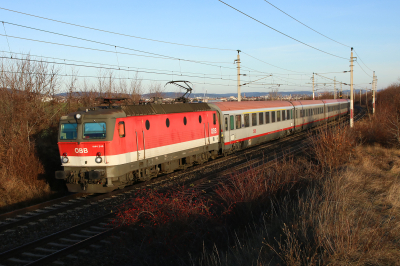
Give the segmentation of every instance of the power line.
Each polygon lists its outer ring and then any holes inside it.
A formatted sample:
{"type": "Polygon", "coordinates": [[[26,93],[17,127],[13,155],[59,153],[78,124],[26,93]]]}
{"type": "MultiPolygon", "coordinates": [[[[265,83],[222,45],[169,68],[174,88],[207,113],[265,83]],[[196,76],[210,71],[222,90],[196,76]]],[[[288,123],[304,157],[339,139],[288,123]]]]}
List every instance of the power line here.
{"type": "MultiPolygon", "coordinates": [[[[1,70],[0,73],[20,74],[35,75],[49,75],[53,76],[55,75],[63,77],[68,77],[89,78],[102,78],[104,77],[86,75],[82,75],[64,74],[60,74],[36,72],[31,72],[11,71],[5,71],[1,70]]],[[[234,84],[230,85],[200,82],[192,82],[193,84],[206,85],[218,86],[231,87],[236,87],[238,85],[234,84]]],[[[145,79],[141,78],[140,80],[150,81],[163,82],[167,82],[171,80],[169,80],[163,79],[165,80],[145,79]]],[[[135,80],[132,78],[115,77],[112,79],[119,80],[135,80]]]]}
{"type": "Polygon", "coordinates": [[[250,57],[266,64],[280,69],[285,70],[291,72],[302,73],[304,72],[300,72],[287,69],[276,66],[272,64],[266,62],[262,60],[250,55],[250,54],[243,52],[242,53],[250,57]]]}
{"type": "MultiPolygon", "coordinates": [[[[0,59],[7,59],[25,61],[25,60],[35,62],[53,64],[58,65],[71,66],[82,67],[100,69],[113,70],[129,72],[137,72],[149,74],[166,75],[171,76],[169,75],[173,75],[170,73],[162,73],[146,71],[134,69],[131,70],[127,69],[121,69],[120,67],[116,68],[106,67],[92,66],[75,64],[67,63],[56,62],[52,62],[40,60],[31,59],[19,58],[15,58],[1,57],[0,55],[0,59]]],[[[210,79],[220,80],[233,81],[237,81],[233,79],[217,78],[212,77],[198,76],[184,75],[182,76],[189,77],[198,78],[205,79],[203,78],[210,79]]]]}
{"type": "MultiPolygon", "coordinates": [[[[158,56],[165,57],[171,59],[178,60],[182,60],[179,58],[173,57],[155,53],[140,50],[116,45],[87,39],[78,37],[50,31],[40,29],[22,25],[17,24],[3,21],[1,21],[4,25],[4,23],[15,26],[26,28],[33,30],[44,32],[52,34],[70,38],[81,40],[94,43],[113,47],[117,47],[121,49],[129,50],[153,55],[158,56]]],[[[216,62],[204,61],[200,61],[198,62],[212,63],[216,64],[217,63],[230,64],[230,62],[216,62]]]]}
{"type": "Polygon", "coordinates": [[[365,74],[372,78],[374,78],[366,72],[361,66],[358,62],[359,61],[356,61],[359,66],[363,71],[365,74]]]}
{"type": "Polygon", "coordinates": [[[224,4],[242,14],[263,25],[285,36],[289,38],[306,46],[321,52],[335,57],[347,60],[347,58],[346,58],[326,52],[322,50],[305,43],[294,38],[264,23],[260,21],[241,11],[226,3],[221,0],[217,0],[220,2],[224,4]]]}
{"type": "Polygon", "coordinates": [[[317,31],[310,27],[293,17],[277,7],[268,1],[267,0],[263,0],[275,8],[291,18],[299,23],[315,32],[326,38],[339,44],[348,47],[352,47],[347,45],[346,45],[335,40],[317,31]]]}
{"type": "MultiPolygon", "coordinates": [[[[111,53],[115,53],[115,51],[111,51],[93,48],[77,46],[73,45],[63,44],[45,41],[32,39],[8,35],[8,37],[25,40],[50,44],[68,47],[83,49],[89,50],[96,51],[111,53]]],[[[180,60],[188,62],[196,63],[206,65],[217,67],[220,67],[230,69],[235,69],[233,68],[220,66],[207,63],[200,61],[184,59],[177,59],[162,57],[152,56],[148,55],[144,55],[128,53],[119,52],[117,53],[125,55],[138,56],[152,58],[164,59],[173,60],[180,60]]],[[[6,35],[0,34],[0,36],[4,36],[6,35]]]]}
{"type": "MultiPolygon", "coordinates": [[[[167,42],[163,41],[149,39],[135,36],[103,30],[89,27],[70,23],[51,19],[34,15],[29,14],[0,7],[1,9],[22,14],[35,17],[52,21],[66,24],[85,28],[104,32],[114,34],[142,39],[170,44],[182,45],[197,48],[203,48],[207,49],[220,50],[235,51],[237,50],[229,49],[215,48],[198,46],[167,42]]],[[[3,25],[5,23],[16,26],[44,32],[58,35],[66,37],[78,39],[86,41],[116,47],[112,44],[108,44],[100,42],[63,34],[49,31],[35,28],[31,27],[3,21],[3,25]]],[[[295,71],[283,68],[266,62],[247,53],[241,52],[252,58],[269,65],[277,68],[291,72],[302,73],[302,72],[295,71]]],[[[136,51],[159,56],[169,57],[171,56],[167,56],[139,50],[118,46],[117,47],[124,49],[136,51]]],[[[226,62],[213,62],[201,61],[207,63],[228,63],[226,62]]],[[[175,58],[175,60],[179,60],[179,58],[175,58]]],[[[170,57],[173,58],[175,57],[170,57]]]]}
{"type": "Polygon", "coordinates": [[[11,54],[11,51],[8,39],[5,27],[4,23],[3,21],[3,26],[6,38],[8,46],[10,52],[11,54]]]}
{"type": "Polygon", "coordinates": [[[363,64],[364,64],[369,70],[374,71],[368,67],[359,56],[355,50],[354,51],[356,54],[358,59],[360,59],[363,64]]]}
{"type": "MultiPolygon", "coordinates": [[[[6,53],[10,53],[12,55],[18,55],[31,56],[35,57],[42,58],[57,60],[74,62],[81,63],[91,64],[95,65],[108,66],[119,67],[129,69],[127,70],[128,72],[130,68],[133,69],[139,69],[139,67],[127,66],[120,66],[112,64],[101,63],[95,62],[85,61],[75,60],[63,58],[50,57],[39,55],[20,53],[5,51],[0,50],[0,52],[6,53]]],[[[231,75],[214,74],[206,73],[187,72],[183,71],[185,72],[180,72],[182,73],[197,74],[204,75],[225,76],[233,76],[231,75]]],[[[165,71],[169,73],[165,73],[171,75],[171,73],[174,73],[174,71],[168,70],[153,69],[149,68],[145,68],[141,67],[140,69],[148,70],[161,71],[165,71]]],[[[137,70],[131,70],[135,72],[137,70]]]]}
{"type": "Polygon", "coordinates": [[[88,29],[101,32],[128,37],[140,39],[150,41],[163,43],[167,44],[185,46],[189,47],[205,49],[218,50],[233,51],[237,51],[234,49],[219,48],[213,47],[199,46],[170,42],[147,38],[126,34],[95,28],[81,25],[62,21],[48,18],[31,14],[13,10],[1,7],[0,8],[0,9],[20,14],[29,16],[46,20],[50,21],[64,24],[77,27],[88,29]]]}

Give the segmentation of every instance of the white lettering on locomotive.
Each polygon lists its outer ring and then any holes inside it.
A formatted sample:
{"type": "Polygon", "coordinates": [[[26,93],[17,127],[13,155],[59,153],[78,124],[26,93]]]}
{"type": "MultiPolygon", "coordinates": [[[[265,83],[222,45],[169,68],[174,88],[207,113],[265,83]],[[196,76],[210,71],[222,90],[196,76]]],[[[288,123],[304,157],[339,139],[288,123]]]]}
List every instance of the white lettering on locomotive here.
{"type": "Polygon", "coordinates": [[[217,134],[217,128],[211,128],[211,134],[217,134]]]}
{"type": "Polygon", "coordinates": [[[88,153],[88,149],[86,148],[75,148],[75,153],[88,153]]]}

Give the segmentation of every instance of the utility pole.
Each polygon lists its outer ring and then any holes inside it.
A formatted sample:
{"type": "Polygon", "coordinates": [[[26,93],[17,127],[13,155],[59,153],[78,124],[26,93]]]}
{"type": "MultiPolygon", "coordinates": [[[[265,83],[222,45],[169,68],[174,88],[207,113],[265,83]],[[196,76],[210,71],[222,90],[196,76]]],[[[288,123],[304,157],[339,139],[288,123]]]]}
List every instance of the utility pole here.
{"type": "Polygon", "coordinates": [[[350,69],[350,98],[350,127],[353,128],[354,126],[354,117],[353,119],[354,111],[354,98],[353,81],[353,58],[354,60],[353,53],[353,47],[351,47],[351,53],[350,64],[351,62],[350,69]]]}
{"type": "Polygon", "coordinates": [[[368,106],[368,96],[367,98],[368,94],[368,89],[367,86],[365,92],[366,90],[366,106],[368,106]]]}
{"type": "Polygon", "coordinates": [[[373,78],[372,85],[373,101],[372,103],[373,107],[373,114],[375,114],[375,102],[376,98],[375,100],[376,94],[376,83],[377,79],[376,81],[375,71],[373,71],[373,78]]]}
{"type": "Polygon", "coordinates": [[[334,77],[334,99],[337,99],[336,86],[336,77],[334,77]]]}
{"type": "Polygon", "coordinates": [[[342,91],[342,82],[339,84],[341,85],[340,92],[340,98],[344,97],[343,96],[342,91]]]}
{"type": "Polygon", "coordinates": [[[313,85],[313,100],[315,100],[314,87],[314,72],[313,75],[312,79],[313,85]]]}
{"type": "Polygon", "coordinates": [[[240,82],[240,57],[239,53],[242,51],[238,50],[236,51],[238,52],[237,57],[236,63],[237,65],[237,82],[238,98],[238,102],[241,102],[241,98],[240,85],[241,87],[240,82]]]}
{"type": "Polygon", "coordinates": [[[361,105],[361,99],[362,89],[360,89],[360,107],[361,105]]]}

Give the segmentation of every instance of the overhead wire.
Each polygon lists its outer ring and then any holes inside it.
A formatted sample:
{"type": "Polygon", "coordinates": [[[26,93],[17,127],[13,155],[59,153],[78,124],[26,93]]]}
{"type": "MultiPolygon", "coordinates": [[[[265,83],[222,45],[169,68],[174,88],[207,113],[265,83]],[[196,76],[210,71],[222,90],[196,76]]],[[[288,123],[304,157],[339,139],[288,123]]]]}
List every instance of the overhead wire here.
{"type": "Polygon", "coordinates": [[[300,72],[287,69],[280,67],[277,66],[266,62],[251,55],[247,53],[243,52],[242,53],[252,58],[268,65],[284,70],[291,72],[299,73],[303,73],[305,72],[300,72]]]}
{"type": "MultiPolygon", "coordinates": [[[[89,27],[72,23],[56,20],[39,16],[26,13],[13,10],[0,7],[0,9],[25,15],[34,17],[51,21],[79,27],[102,32],[119,35],[127,37],[131,37],[150,41],[154,41],[164,43],[178,45],[191,47],[195,48],[199,48],[216,50],[237,51],[233,49],[220,48],[200,46],[183,44],[158,40],[150,39],[131,35],[120,33],[89,27]]],[[[85,39],[71,36],[43,30],[30,27],[9,22],[2,22],[7,23],[16,26],[23,27],[31,29],[60,35],[68,37],[90,41],[85,39]]],[[[274,67],[284,70],[292,72],[303,73],[301,72],[295,71],[283,68],[266,62],[247,53],[243,52],[242,53],[259,61],[274,67]]],[[[137,51],[145,53],[154,54],[148,52],[132,49],[131,50],[137,51]]],[[[128,49],[123,47],[118,46],[119,48],[128,49]]],[[[218,63],[217,61],[212,63],[218,63]]],[[[96,43],[101,43],[100,41],[96,43]]],[[[92,41],[95,42],[97,41],[92,41]]],[[[165,55],[160,55],[163,56],[165,55]]],[[[222,62],[225,63],[227,62],[222,62]]]]}
{"type": "MultiPolygon", "coordinates": [[[[29,59],[23,58],[19,58],[13,57],[15,58],[10,58],[2,56],[0,56],[0,59],[4,59],[19,60],[24,61],[26,60],[34,62],[45,63],[51,64],[68,66],[81,67],[91,68],[100,69],[112,70],[128,72],[138,72],[147,74],[166,75],[170,76],[172,74],[170,73],[163,73],[147,71],[140,70],[136,69],[136,70],[132,69],[132,70],[128,69],[124,69],[120,67],[116,68],[106,67],[92,66],[75,64],[58,62],[53,62],[41,60],[29,59]]],[[[181,75],[181,76],[197,78],[202,78],[219,80],[236,81],[235,79],[230,79],[211,77],[199,76],[185,75],[181,75]]]]}
{"type": "MultiPolygon", "coordinates": [[[[72,45],[57,43],[46,41],[32,39],[15,36],[12,36],[8,35],[8,37],[25,40],[44,43],[62,46],[88,50],[104,52],[109,53],[115,53],[115,51],[111,51],[93,48],[80,46],[72,45]]],[[[163,59],[172,60],[179,60],[179,59],[175,59],[163,57],[152,56],[148,55],[134,54],[133,53],[117,52],[120,54],[134,56],[163,59]]],[[[221,66],[203,62],[194,60],[180,59],[180,60],[187,62],[195,63],[200,64],[212,66],[216,67],[220,67],[230,69],[236,69],[234,68],[221,66]]],[[[6,35],[0,34],[0,36],[4,36],[6,35]]]]}
{"type": "Polygon", "coordinates": [[[237,51],[233,49],[221,48],[202,46],[191,45],[172,42],[164,41],[148,38],[141,37],[117,32],[99,29],[97,28],[85,26],[54,19],[48,18],[41,16],[31,14],[14,10],[1,7],[0,8],[0,9],[11,12],[42,19],[50,21],[64,24],[77,27],[88,29],[101,32],[117,35],[145,40],[150,41],[163,43],[167,44],[184,46],[197,48],[206,49],[216,50],[237,51]]]}
{"type": "Polygon", "coordinates": [[[356,62],[359,66],[361,69],[362,71],[363,69],[363,72],[371,78],[374,78],[366,72],[361,66],[358,62],[357,60],[356,62]]]}
{"type": "Polygon", "coordinates": [[[353,49],[357,56],[357,58],[359,58],[361,62],[365,65],[365,67],[372,71],[374,71],[368,67],[359,56],[355,50],[356,49],[353,49]]]}
{"type": "MultiPolygon", "coordinates": [[[[17,24],[3,21],[0,22],[4,23],[9,24],[14,26],[26,28],[33,30],[39,31],[52,34],[70,38],[76,39],[103,45],[113,47],[117,47],[121,49],[129,50],[142,53],[158,56],[176,60],[185,60],[179,58],[160,54],[149,52],[131,48],[121,46],[113,44],[103,43],[105,42],[96,41],[78,37],[65,34],[59,33],[54,32],[40,29],[22,25],[17,24]]],[[[216,62],[204,61],[192,60],[195,61],[208,63],[219,64],[217,63],[228,64],[232,64],[229,62],[216,62]]]]}
{"type": "MultiPolygon", "coordinates": [[[[101,63],[95,62],[76,60],[68,59],[64,58],[50,57],[46,56],[29,54],[23,53],[10,52],[8,51],[0,50],[0,52],[6,53],[10,53],[12,55],[16,55],[16,54],[20,55],[37,57],[40,58],[44,58],[56,60],[66,61],[82,63],[98,65],[113,66],[117,66],[123,68],[128,68],[139,69],[139,67],[127,66],[120,66],[112,64],[101,63]]],[[[212,74],[208,73],[204,73],[188,72],[182,71],[182,73],[197,74],[206,75],[225,76],[232,76],[232,75],[212,74]]],[[[165,70],[146,68],[140,67],[140,69],[150,70],[161,71],[169,71],[170,74],[172,70],[165,70]]]]}
{"type": "Polygon", "coordinates": [[[313,49],[329,55],[339,58],[347,60],[348,59],[343,57],[327,52],[312,46],[294,38],[264,23],[245,13],[226,3],[221,0],[217,0],[220,2],[233,9],[242,14],[259,23],[291,39],[304,45],[313,49]]]}
{"type": "Polygon", "coordinates": [[[267,0],[263,0],[266,2],[270,5],[277,9],[278,10],[291,18],[299,23],[313,31],[326,38],[341,45],[348,47],[352,47],[345,44],[339,42],[319,32],[310,27],[293,17],[277,7],[268,1],[267,0]]]}
{"type": "MultiPolygon", "coordinates": [[[[35,74],[40,75],[46,75],[46,76],[50,75],[54,76],[55,75],[65,77],[89,78],[96,78],[96,79],[101,78],[103,78],[98,76],[82,75],[66,74],[62,74],[35,72],[30,72],[12,71],[2,70],[1,73],[20,74],[24,74],[31,75],[35,74]]],[[[219,86],[230,87],[236,87],[236,85],[235,84],[231,85],[223,84],[207,83],[203,82],[190,82],[194,84],[207,85],[219,86]]],[[[162,79],[158,80],[152,79],[147,79],[141,78],[141,80],[150,81],[163,82],[167,82],[171,80],[162,79]]],[[[113,79],[118,80],[135,80],[132,78],[118,77],[114,77],[113,79]]]]}

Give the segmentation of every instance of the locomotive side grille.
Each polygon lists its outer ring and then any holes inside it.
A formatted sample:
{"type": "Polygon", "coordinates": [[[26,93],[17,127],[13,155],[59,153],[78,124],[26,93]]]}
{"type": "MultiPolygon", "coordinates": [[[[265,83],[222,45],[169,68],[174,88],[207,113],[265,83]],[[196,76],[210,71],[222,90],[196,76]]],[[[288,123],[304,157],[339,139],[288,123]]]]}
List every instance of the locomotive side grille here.
{"type": "Polygon", "coordinates": [[[127,116],[132,116],[147,115],[156,114],[156,111],[149,105],[129,105],[125,106],[121,106],[122,110],[126,113],[127,116]]]}

